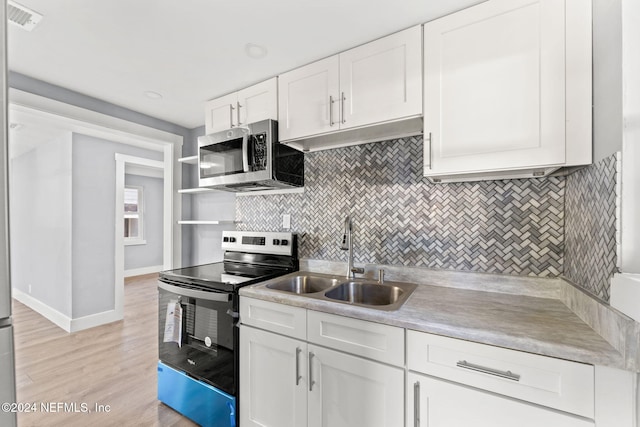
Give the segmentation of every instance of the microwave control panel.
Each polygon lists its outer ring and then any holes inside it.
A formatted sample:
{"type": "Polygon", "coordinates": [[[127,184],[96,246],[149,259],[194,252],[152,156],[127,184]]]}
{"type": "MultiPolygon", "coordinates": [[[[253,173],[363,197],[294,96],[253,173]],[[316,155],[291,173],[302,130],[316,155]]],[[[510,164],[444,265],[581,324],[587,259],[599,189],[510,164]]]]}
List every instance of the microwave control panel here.
{"type": "Polygon", "coordinates": [[[265,170],[267,167],[267,160],[268,156],[267,149],[267,134],[265,132],[252,135],[253,143],[253,152],[252,171],[256,171],[265,170]]]}

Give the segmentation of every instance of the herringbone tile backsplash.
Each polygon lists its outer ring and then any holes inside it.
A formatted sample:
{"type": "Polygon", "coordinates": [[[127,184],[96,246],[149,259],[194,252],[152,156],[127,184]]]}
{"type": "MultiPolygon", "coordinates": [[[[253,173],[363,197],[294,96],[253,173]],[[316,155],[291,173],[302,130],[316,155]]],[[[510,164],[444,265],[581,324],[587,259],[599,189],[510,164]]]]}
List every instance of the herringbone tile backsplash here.
{"type": "Polygon", "coordinates": [[[422,136],[394,140],[305,154],[305,192],[301,194],[237,197],[236,215],[239,230],[281,231],[282,214],[291,214],[292,230],[300,234],[300,257],[333,260],[346,260],[346,253],[339,250],[344,218],[348,214],[352,215],[354,223],[354,254],[356,263],[422,266],[426,267],[548,277],[560,276],[563,271],[565,177],[537,179],[493,181],[452,184],[432,184],[422,176],[422,136]]]}
{"type": "Polygon", "coordinates": [[[587,168],[582,169],[567,177],[566,192],[565,256],[564,275],[569,279],[605,301],[609,301],[610,293],[610,279],[617,270],[616,249],[616,155],[612,155],[587,168]]]}

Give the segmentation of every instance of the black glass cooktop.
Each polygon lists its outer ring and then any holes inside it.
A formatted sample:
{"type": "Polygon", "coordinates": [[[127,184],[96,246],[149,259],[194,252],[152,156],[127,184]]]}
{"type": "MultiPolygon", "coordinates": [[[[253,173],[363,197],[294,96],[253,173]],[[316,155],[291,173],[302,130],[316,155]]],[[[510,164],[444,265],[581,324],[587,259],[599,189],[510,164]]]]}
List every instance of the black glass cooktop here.
{"type": "Polygon", "coordinates": [[[159,280],[180,286],[204,290],[234,292],[240,287],[266,280],[289,273],[291,269],[270,266],[250,265],[238,263],[224,262],[213,263],[164,271],[159,273],[159,280]]]}

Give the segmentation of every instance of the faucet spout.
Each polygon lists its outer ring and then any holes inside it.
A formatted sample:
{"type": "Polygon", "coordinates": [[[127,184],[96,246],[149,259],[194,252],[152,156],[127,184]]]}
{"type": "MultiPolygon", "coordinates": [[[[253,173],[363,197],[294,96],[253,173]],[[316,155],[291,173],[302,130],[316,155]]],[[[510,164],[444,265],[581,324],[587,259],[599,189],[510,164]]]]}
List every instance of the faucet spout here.
{"type": "Polygon", "coordinates": [[[352,228],[352,221],[350,216],[345,217],[344,230],[342,241],[340,249],[348,251],[348,258],[346,279],[355,279],[356,272],[360,274],[364,273],[364,268],[357,268],[354,266],[353,255],[352,228]]]}

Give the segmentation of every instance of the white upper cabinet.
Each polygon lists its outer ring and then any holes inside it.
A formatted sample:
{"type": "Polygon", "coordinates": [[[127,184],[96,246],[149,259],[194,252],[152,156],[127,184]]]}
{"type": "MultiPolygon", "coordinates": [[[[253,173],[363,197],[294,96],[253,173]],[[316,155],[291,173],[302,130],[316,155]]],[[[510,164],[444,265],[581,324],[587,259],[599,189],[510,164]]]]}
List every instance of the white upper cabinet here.
{"type": "Polygon", "coordinates": [[[417,26],[347,51],[340,54],[340,95],[341,129],[355,127],[409,116],[422,114],[422,85],[421,70],[422,64],[421,45],[421,28],[417,26]]]}
{"type": "Polygon", "coordinates": [[[591,76],[590,1],[582,0],[491,0],[476,6],[424,24],[424,139],[424,175],[433,178],[484,179],[504,177],[546,175],[561,166],[591,163],[591,76]]]}
{"type": "Polygon", "coordinates": [[[363,127],[422,114],[422,77],[421,26],[416,26],[280,75],[279,80],[279,134],[282,141],[294,140],[341,130],[363,127]]]}
{"type": "Polygon", "coordinates": [[[237,93],[235,92],[210,101],[205,104],[205,128],[206,134],[229,129],[235,125],[237,118],[235,117],[236,113],[237,93]]]}
{"type": "Polygon", "coordinates": [[[337,104],[339,93],[339,61],[338,56],[332,56],[286,73],[279,76],[279,137],[282,141],[339,129],[337,104]]]}
{"type": "Polygon", "coordinates": [[[277,107],[277,77],[268,80],[241,90],[207,102],[205,105],[205,130],[207,134],[232,128],[267,119],[272,119],[277,120],[278,116],[277,107]]]}

